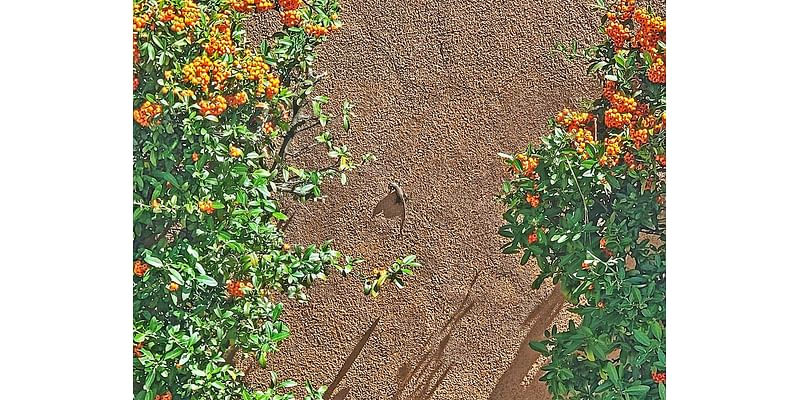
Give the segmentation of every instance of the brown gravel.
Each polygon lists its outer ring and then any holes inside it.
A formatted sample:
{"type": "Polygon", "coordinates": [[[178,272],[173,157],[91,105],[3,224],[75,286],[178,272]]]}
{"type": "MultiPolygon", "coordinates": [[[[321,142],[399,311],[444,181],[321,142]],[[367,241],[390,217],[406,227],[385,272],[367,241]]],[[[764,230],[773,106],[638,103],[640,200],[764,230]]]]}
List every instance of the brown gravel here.
{"type": "MultiPolygon", "coordinates": [[[[341,374],[336,399],[549,399],[537,372],[542,360],[526,345],[554,322],[564,325],[568,314],[559,293],[550,285],[535,291],[529,287],[536,273],[534,265],[518,266],[519,257],[500,254],[503,239],[497,233],[503,210],[494,200],[504,168],[496,152],[519,150],[546,132],[546,120],[562,107],[574,105],[600,91],[597,82],[587,82],[582,65],[564,61],[550,50],[577,37],[582,44],[598,39],[596,14],[584,0],[501,3],[456,0],[392,2],[381,0],[347,0],[342,15],[345,27],[320,49],[320,69],[331,75],[318,89],[332,97],[333,108],[348,98],[357,104],[353,133],[341,139],[358,154],[371,151],[378,159],[352,175],[347,185],[327,184],[327,200],[301,206],[287,233],[290,242],[316,243],[333,238],[337,250],[369,260],[365,270],[384,265],[405,254],[416,254],[424,265],[402,290],[391,287],[374,300],[361,296],[361,282],[337,276],[309,290],[310,304],[288,303],[284,316],[294,333],[270,360],[270,367],[300,381],[307,379],[319,385],[331,383],[341,374]],[[405,235],[398,235],[398,221],[370,217],[372,209],[385,193],[388,181],[398,181],[409,196],[405,235]],[[351,354],[361,340],[364,344],[360,353],[351,354]],[[364,335],[379,316],[373,333],[364,335]],[[349,370],[345,361],[355,356],[349,370]]],[[[272,13],[249,21],[248,36],[258,42],[268,34],[272,13]]],[[[246,381],[263,390],[270,376],[256,367],[246,381]]]]}

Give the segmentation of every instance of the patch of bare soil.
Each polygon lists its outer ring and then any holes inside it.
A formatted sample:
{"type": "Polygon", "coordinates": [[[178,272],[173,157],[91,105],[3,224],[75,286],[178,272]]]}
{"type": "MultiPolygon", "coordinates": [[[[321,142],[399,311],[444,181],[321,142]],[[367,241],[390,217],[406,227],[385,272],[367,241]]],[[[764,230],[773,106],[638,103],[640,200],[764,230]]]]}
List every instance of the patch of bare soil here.
{"type": "MultiPolygon", "coordinates": [[[[366,299],[361,293],[361,282],[336,276],[308,291],[310,302],[305,306],[292,301],[283,315],[294,333],[268,362],[285,376],[332,386],[328,398],[413,400],[432,399],[548,399],[547,391],[538,376],[543,360],[526,345],[556,321],[563,330],[568,315],[561,296],[550,284],[535,292],[529,287],[537,272],[534,265],[519,266],[519,257],[500,254],[503,239],[497,233],[503,209],[493,200],[505,171],[496,152],[517,150],[546,133],[546,122],[558,109],[594,95],[586,90],[598,84],[588,81],[580,64],[567,63],[551,50],[558,44],[582,37],[585,44],[597,39],[597,15],[584,0],[501,3],[457,0],[426,1],[346,0],[342,14],[345,27],[320,49],[321,69],[330,75],[319,91],[332,96],[332,108],[349,98],[357,104],[353,133],[342,139],[358,154],[371,151],[378,159],[351,176],[345,188],[331,182],[326,188],[328,200],[295,207],[297,214],[286,232],[291,242],[318,243],[330,238],[341,252],[369,259],[366,271],[406,254],[417,254],[424,267],[408,280],[406,289],[386,288],[377,299],[366,299]],[[408,196],[404,235],[399,235],[399,221],[370,216],[391,180],[399,183],[408,196]]],[[[271,15],[250,20],[247,34],[257,42],[269,33],[271,15]]],[[[270,376],[255,367],[246,379],[255,387],[265,388],[270,376]]]]}

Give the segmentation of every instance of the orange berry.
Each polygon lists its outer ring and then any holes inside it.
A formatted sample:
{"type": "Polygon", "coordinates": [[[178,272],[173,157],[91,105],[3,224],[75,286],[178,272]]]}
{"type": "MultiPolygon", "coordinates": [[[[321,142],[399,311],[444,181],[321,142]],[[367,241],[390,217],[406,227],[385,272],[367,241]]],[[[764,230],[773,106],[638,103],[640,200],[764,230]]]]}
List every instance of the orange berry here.
{"type": "Polygon", "coordinates": [[[537,195],[528,194],[526,197],[527,202],[531,205],[532,208],[537,208],[540,202],[540,197],[537,193],[537,195]]]}
{"type": "Polygon", "coordinates": [[[146,263],[140,260],[135,260],[133,264],[133,270],[135,275],[141,277],[147,272],[150,266],[146,263]]]}
{"type": "Polygon", "coordinates": [[[133,353],[134,357],[138,358],[142,356],[142,355],[141,351],[140,351],[144,344],[144,342],[139,342],[141,343],[138,343],[133,346],[133,353]]]}

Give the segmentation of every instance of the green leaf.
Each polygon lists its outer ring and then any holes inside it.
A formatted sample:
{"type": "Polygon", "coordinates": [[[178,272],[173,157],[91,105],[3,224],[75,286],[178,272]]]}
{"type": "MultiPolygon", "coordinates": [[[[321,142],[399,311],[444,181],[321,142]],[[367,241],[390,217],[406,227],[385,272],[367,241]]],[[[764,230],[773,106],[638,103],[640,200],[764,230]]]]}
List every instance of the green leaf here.
{"type": "Polygon", "coordinates": [[[138,207],[134,210],[133,215],[133,221],[134,223],[137,222],[142,213],[143,213],[144,209],[143,207],[138,207]]]}
{"type": "Polygon", "coordinates": [[[633,335],[636,340],[640,343],[645,346],[649,346],[651,342],[649,337],[645,333],[640,330],[637,329],[633,331],[633,335]]]}
{"type": "Polygon", "coordinates": [[[190,245],[187,245],[187,251],[191,256],[195,258],[195,260],[199,260],[199,255],[197,251],[190,245]]]}
{"type": "Polygon", "coordinates": [[[173,359],[177,357],[182,354],[183,350],[181,347],[176,347],[176,348],[170,351],[164,356],[164,360],[168,360],[173,359]]]}
{"type": "Polygon", "coordinates": [[[270,173],[267,171],[263,169],[255,169],[257,170],[253,171],[252,175],[257,178],[260,177],[264,178],[268,178],[270,177],[270,173]]]}
{"type": "Polygon", "coordinates": [[[529,342],[529,347],[533,350],[541,354],[545,355],[549,354],[546,344],[542,342],[536,341],[533,341],[529,342]]]}
{"type": "Polygon", "coordinates": [[[171,279],[177,283],[181,285],[184,285],[185,283],[183,278],[179,271],[176,270],[172,268],[168,268],[168,273],[171,279]]]}
{"type": "Polygon", "coordinates": [[[638,395],[640,396],[646,394],[650,389],[650,387],[645,385],[635,385],[628,387],[622,392],[629,394],[638,395]]]}
{"type": "Polygon", "coordinates": [[[261,350],[259,356],[258,361],[259,365],[263,368],[266,368],[266,351],[261,350]]]}
{"type": "Polygon", "coordinates": [[[144,261],[148,264],[152,266],[157,268],[161,268],[163,267],[163,263],[160,259],[156,257],[151,255],[148,255],[144,257],[144,261]]]}
{"type": "Polygon", "coordinates": [[[620,384],[619,383],[619,376],[615,367],[613,363],[609,362],[607,363],[606,363],[603,369],[606,373],[608,376],[610,381],[616,385],[620,384]]]}
{"type": "Polygon", "coordinates": [[[656,339],[660,341],[663,336],[663,331],[661,325],[661,324],[656,321],[652,321],[650,325],[651,331],[656,339]]]}
{"type": "Polygon", "coordinates": [[[281,212],[275,211],[277,212],[273,212],[272,215],[276,220],[283,221],[288,219],[288,217],[284,214],[281,212]]]}
{"type": "Polygon", "coordinates": [[[145,47],[146,45],[146,48],[149,60],[151,60],[151,61],[155,59],[155,49],[150,43],[146,43],[142,46],[145,47]]]}
{"type": "Polygon", "coordinates": [[[525,265],[528,261],[531,255],[531,251],[528,249],[526,249],[520,261],[520,265],[525,265]]]}
{"type": "Polygon", "coordinates": [[[666,400],[666,389],[665,384],[661,383],[658,384],[658,388],[659,396],[660,400],[666,400]]]}
{"type": "Polygon", "coordinates": [[[149,390],[153,383],[155,379],[156,373],[156,368],[154,367],[149,373],[146,378],[144,386],[144,390],[149,390]]]}
{"type": "Polygon", "coordinates": [[[207,286],[215,287],[218,285],[217,281],[213,278],[207,275],[203,274],[202,274],[197,277],[197,280],[207,286]]]}

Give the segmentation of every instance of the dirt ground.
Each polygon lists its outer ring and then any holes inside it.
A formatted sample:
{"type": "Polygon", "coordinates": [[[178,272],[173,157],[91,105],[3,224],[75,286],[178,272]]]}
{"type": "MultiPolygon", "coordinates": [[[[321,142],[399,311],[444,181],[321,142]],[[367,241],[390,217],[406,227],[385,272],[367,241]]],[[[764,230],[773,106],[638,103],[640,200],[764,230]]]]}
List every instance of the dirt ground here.
{"type": "MultiPolygon", "coordinates": [[[[504,166],[496,153],[517,151],[546,133],[546,121],[562,107],[574,105],[600,91],[597,82],[587,81],[582,64],[566,62],[551,49],[578,37],[581,44],[598,39],[598,16],[585,0],[500,3],[456,0],[391,2],[384,0],[346,0],[341,15],[346,26],[321,48],[319,69],[331,75],[319,90],[331,96],[334,108],[347,98],[356,103],[353,133],[341,139],[357,154],[372,152],[378,159],[350,176],[345,188],[333,182],[326,186],[327,200],[300,207],[286,235],[291,242],[316,243],[332,238],[338,250],[369,260],[368,270],[406,254],[416,254],[424,265],[402,290],[389,286],[376,300],[363,297],[359,280],[335,276],[309,290],[309,304],[288,303],[284,316],[294,333],[270,360],[270,367],[298,380],[331,385],[328,398],[413,400],[422,399],[549,399],[544,384],[536,379],[543,360],[526,345],[554,323],[564,324],[568,316],[559,291],[548,285],[535,292],[529,287],[536,274],[534,265],[519,266],[519,256],[500,254],[503,239],[497,233],[503,210],[493,199],[499,188],[504,166]],[[371,217],[371,210],[385,193],[388,181],[398,181],[410,198],[404,236],[398,235],[399,221],[371,217]]],[[[267,16],[250,20],[247,35],[257,43],[269,33],[267,16]]],[[[257,388],[265,388],[270,376],[257,368],[246,379],[257,388]]]]}

